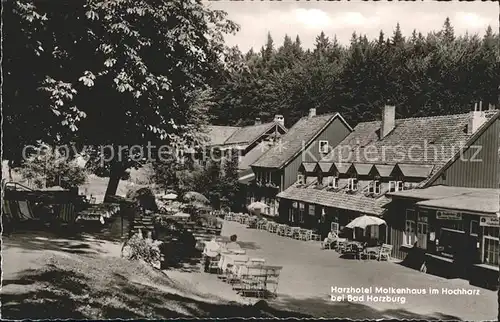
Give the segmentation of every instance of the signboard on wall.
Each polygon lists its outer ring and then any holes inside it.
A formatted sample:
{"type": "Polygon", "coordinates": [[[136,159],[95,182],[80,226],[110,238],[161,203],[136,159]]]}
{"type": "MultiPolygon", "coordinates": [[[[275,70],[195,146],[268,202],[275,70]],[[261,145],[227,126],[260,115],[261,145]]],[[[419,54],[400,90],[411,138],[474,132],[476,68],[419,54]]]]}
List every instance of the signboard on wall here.
{"type": "Polygon", "coordinates": [[[480,218],[480,226],[487,226],[500,227],[500,219],[497,217],[484,217],[484,216],[480,218]]]}
{"type": "Polygon", "coordinates": [[[443,220],[462,220],[462,216],[460,213],[456,213],[448,212],[437,211],[436,215],[436,219],[443,220]]]}

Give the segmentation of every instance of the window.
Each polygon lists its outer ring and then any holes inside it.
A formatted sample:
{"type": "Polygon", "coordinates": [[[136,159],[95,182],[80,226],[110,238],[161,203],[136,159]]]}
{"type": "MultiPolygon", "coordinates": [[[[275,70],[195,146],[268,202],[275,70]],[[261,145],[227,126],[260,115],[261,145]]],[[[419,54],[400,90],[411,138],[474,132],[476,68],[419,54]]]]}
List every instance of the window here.
{"type": "Polygon", "coordinates": [[[497,267],[498,263],[499,242],[498,238],[496,239],[485,236],[483,239],[484,249],[483,263],[494,265],[497,267]]]}
{"type": "Polygon", "coordinates": [[[338,188],[338,177],[333,176],[329,176],[327,180],[327,186],[333,188],[338,188]]]}
{"type": "Polygon", "coordinates": [[[304,223],[304,218],[305,204],[303,203],[299,203],[299,221],[300,223],[304,223]]]}
{"type": "Polygon", "coordinates": [[[308,213],[309,211],[309,215],[314,216],[315,216],[315,205],[311,204],[309,206],[308,213]]]}
{"type": "Polygon", "coordinates": [[[415,243],[416,239],[416,225],[415,221],[410,220],[406,220],[405,225],[404,244],[408,245],[412,245],[415,243]]]}
{"type": "Polygon", "coordinates": [[[298,183],[300,184],[304,184],[305,179],[303,178],[305,178],[303,174],[298,174],[297,179],[298,183]]]}
{"type": "Polygon", "coordinates": [[[371,182],[370,181],[369,192],[371,193],[380,194],[381,188],[381,186],[380,181],[376,180],[371,182]]]}
{"type": "Polygon", "coordinates": [[[331,231],[336,233],[338,236],[339,230],[339,224],[336,222],[332,222],[331,225],[331,231]]]}
{"type": "Polygon", "coordinates": [[[427,239],[428,227],[427,223],[423,222],[418,222],[417,225],[417,246],[423,249],[427,249],[427,239]]]}
{"type": "Polygon", "coordinates": [[[471,220],[470,225],[470,235],[477,236],[479,231],[479,221],[475,220],[471,220]]]}
{"type": "Polygon", "coordinates": [[[400,191],[404,190],[404,183],[401,181],[390,181],[389,184],[389,192],[393,192],[400,191]]]}
{"type": "Polygon", "coordinates": [[[319,152],[325,154],[327,154],[329,151],[329,145],[328,141],[324,140],[320,140],[319,143],[319,152]]]}
{"type": "Polygon", "coordinates": [[[356,191],[358,188],[358,182],[357,178],[350,178],[348,181],[348,189],[352,191],[356,191]]]}
{"type": "Polygon", "coordinates": [[[405,230],[403,235],[404,239],[404,241],[403,241],[405,245],[412,245],[417,241],[416,230],[417,230],[415,211],[412,209],[407,209],[406,211],[405,230]]]}
{"type": "Polygon", "coordinates": [[[295,221],[295,213],[296,209],[292,208],[290,208],[289,211],[288,216],[289,214],[288,219],[290,223],[296,222],[295,221]]]}
{"type": "Polygon", "coordinates": [[[499,227],[484,226],[483,235],[483,263],[498,266],[499,241],[499,227]]]}

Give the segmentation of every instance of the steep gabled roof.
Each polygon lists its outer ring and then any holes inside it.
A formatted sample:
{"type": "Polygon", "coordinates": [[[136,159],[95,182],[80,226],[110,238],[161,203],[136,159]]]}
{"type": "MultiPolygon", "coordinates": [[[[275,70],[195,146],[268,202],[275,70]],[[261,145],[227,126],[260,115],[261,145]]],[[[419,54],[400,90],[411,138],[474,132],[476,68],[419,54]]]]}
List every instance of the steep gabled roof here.
{"type": "MultiPolygon", "coordinates": [[[[395,127],[384,139],[379,137],[381,121],[365,122],[358,124],[346,138],[326,156],[320,162],[340,162],[383,164],[411,164],[435,166],[429,175],[433,174],[446,164],[451,158],[473,136],[467,133],[467,126],[471,116],[470,112],[462,114],[400,119],[395,120],[395,127]]],[[[490,120],[499,111],[485,111],[486,118],[490,120]]]]}
{"type": "Polygon", "coordinates": [[[221,145],[232,135],[241,128],[237,127],[231,126],[219,126],[211,125],[207,127],[207,134],[206,132],[209,146],[221,145]]]}
{"type": "Polygon", "coordinates": [[[258,145],[245,154],[240,160],[239,164],[238,165],[238,169],[241,170],[250,169],[250,166],[272,147],[270,146],[272,145],[263,143],[258,145]]]}
{"type": "Polygon", "coordinates": [[[462,151],[458,151],[453,155],[452,155],[448,161],[439,167],[434,169],[431,176],[425,180],[419,185],[422,187],[426,187],[430,185],[447,169],[457,160],[468,147],[472,146],[477,139],[495,122],[500,119],[500,110],[491,110],[486,112],[486,118],[488,119],[469,139],[466,143],[462,151]]]}
{"type": "Polygon", "coordinates": [[[256,140],[262,135],[270,130],[275,126],[279,126],[285,131],[287,130],[278,123],[274,122],[267,123],[242,127],[233,133],[224,143],[224,145],[243,144],[241,145],[249,144],[256,140]]]}
{"type": "Polygon", "coordinates": [[[281,168],[301,153],[304,146],[308,146],[323,130],[337,118],[341,119],[350,129],[349,126],[338,113],[333,114],[326,114],[309,117],[303,117],[289,129],[287,133],[283,136],[276,146],[271,149],[252,165],[256,167],[275,168],[281,168]]]}

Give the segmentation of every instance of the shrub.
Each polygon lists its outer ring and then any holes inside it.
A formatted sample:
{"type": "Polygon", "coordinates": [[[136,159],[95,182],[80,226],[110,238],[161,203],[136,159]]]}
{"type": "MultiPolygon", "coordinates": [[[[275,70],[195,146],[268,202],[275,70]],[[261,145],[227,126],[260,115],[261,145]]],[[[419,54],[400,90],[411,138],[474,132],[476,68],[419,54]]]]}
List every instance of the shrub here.
{"type": "Polygon", "coordinates": [[[160,241],[156,241],[150,238],[143,238],[142,234],[140,231],[138,234],[134,234],[128,241],[122,250],[122,256],[127,258],[131,260],[142,260],[156,267],[159,267],[159,263],[161,259],[161,255],[159,246],[163,243],[160,241]]]}

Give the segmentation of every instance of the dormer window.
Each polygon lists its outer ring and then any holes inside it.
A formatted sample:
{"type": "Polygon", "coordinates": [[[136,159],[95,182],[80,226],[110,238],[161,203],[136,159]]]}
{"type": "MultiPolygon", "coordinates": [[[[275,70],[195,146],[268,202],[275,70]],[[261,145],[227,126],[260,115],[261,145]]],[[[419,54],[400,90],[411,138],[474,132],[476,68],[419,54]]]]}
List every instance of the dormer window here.
{"type": "Polygon", "coordinates": [[[357,191],[358,187],[358,179],[356,178],[352,178],[348,179],[348,189],[351,191],[357,191]]]}
{"type": "Polygon", "coordinates": [[[372,193],[376,194],[380,194],[381,190],[381,185],[380,181],[376,180],[375,180],[371,182],[369,188],[369,192],[372,193]]]}
{"type": "Polygon", "coordinates": [[[338,177],[333,176],[329,176],[328,179],[327,186],[331,188],[338,188],[338,177]]]}
{"type": "Polygon", "coordinates": [[[319,152],[323,154],[326,154],[330,151],[328,151],[329,147],[329,144],[327,140],[320,140],[319,143],[319,152]]]}
{"type": "Polygon", "coordinates": [[[305,182],[305,176],[302,174],[298,174],[297,179],[298,184],[304,184],[305,182]]]}
{"type": "Polygon", "coordinates": [[[400,191],[404,190],[404,185],[403,181],[390,181],[389,184],[389,192],[393,192],[400,191]]]}

